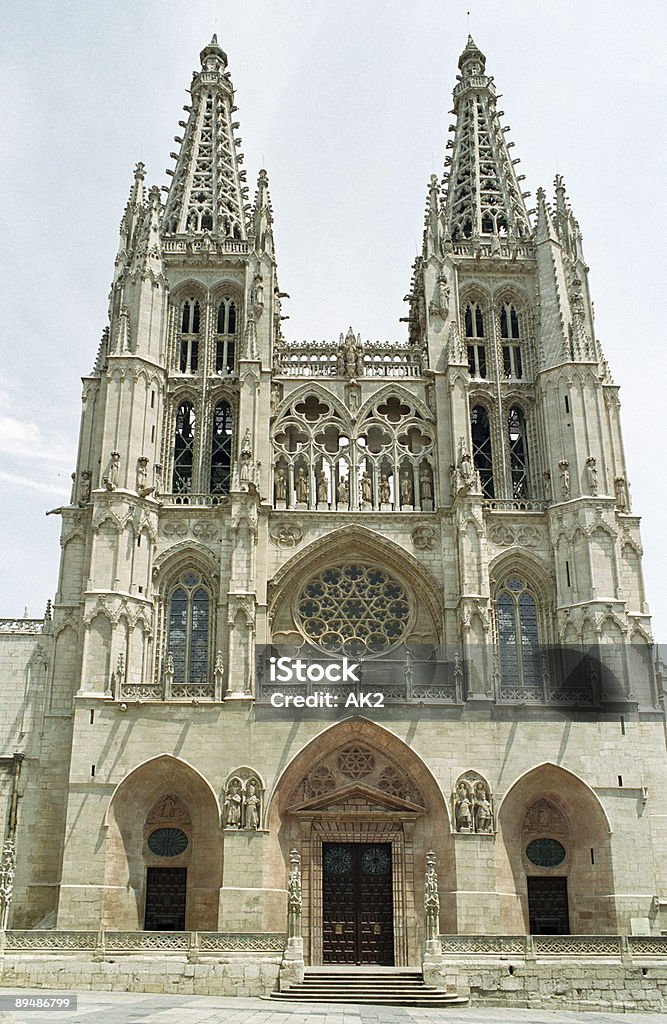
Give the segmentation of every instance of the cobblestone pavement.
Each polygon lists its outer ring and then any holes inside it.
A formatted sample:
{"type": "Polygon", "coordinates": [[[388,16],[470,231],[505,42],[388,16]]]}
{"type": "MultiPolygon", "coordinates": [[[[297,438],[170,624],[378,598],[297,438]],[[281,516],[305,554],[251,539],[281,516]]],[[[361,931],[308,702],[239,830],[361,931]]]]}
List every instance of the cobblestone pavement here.
{"type": "Polygon", "coordinates": [[[302,1003],[286,1005],[261,999],[162,995],[104,992],[79,994],[77,1011],[7,1009],[10,998],[57,996],[56,992],[44,990],[32,994],[26,990],[1,989],[0,1022],[10,1024],[29,1024],[34,1021],[55,1024],[418,1024],[549,1024],[666,1024],[667,1015],[656,1013],[630,1013],[551,1011],[538,1009],[466,1008],[437,1009],[400,1007],[302,1003]]]}

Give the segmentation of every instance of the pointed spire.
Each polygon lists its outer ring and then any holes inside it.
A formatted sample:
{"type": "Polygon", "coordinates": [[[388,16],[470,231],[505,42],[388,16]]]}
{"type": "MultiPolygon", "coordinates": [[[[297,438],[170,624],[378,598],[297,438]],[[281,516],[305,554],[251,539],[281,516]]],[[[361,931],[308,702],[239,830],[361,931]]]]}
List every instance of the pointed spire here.
{"type": "Polygon", "coordinates": [[[136,229],[142,218],[145,192],[144,186],[145,172],[145,165],[139,161],[135,166],[133,182],[128,200],[122,217],[119,231],[120,235],[115,267],[114,283],[122,276],[129,262],[131,253],[136,241],[136,229]]]}
{"type": "Polygon", "coordinates": [[[231,119],[235,111],[234,92],[227,66],[227,57],[214,35],[210,44],[200,52],[201,70],[194,73],[190,89],[192,104],[184,108],[189,114],[188,122],[178,122],[185,130],[183,137],[175,137],[181,149],[172,156],[177,160],[173,178],[166,205],[163,231],[167,233],[191,233],[199,235],[208,230],[215,237],[246,239],[246,224],[244,206],[247,194],[244,171],[239,169],[244,155],[236,151],[241,142],[234,134],[238,124],[231,119]]]}
{"type": "Polygon", "coordinates": [[[507,143],[499,119],[501,115],[496,106],[496,92],[493,79],[485,74],[486,58],[469,35],[466,46],[459,59],[460,74],[454,92],[454,112],[457,118],[454,139],[447,144],[453,153],[446,161],[446,195],[444,215],[446,233],[459,242],[486,236],[508,235],[515,238],[527,238],[532,230],[514,166],[519,161],[510,159],[509,150],[514,143],[507,143]]]}
{"type": "Polygon", "coordinates": [[[273,214],[270,197],[267,172],[263,168],[259,173],[256,193],[251,215],[252,231],[255,238],[255,247],[258,252],[267,252],[272,255],[274,251],[273,228],[273,214]]]}
{"type": "Polygon", "coordinates": [[[557,233],[555,228],[550,210],[546,201],[546,195],[544,189],[539,188],[537,192],[537,198],[538,202],[537,211],[537,217],[535,233],[535,238],[537,242],[548,241],[558,241],[557,233]]]}

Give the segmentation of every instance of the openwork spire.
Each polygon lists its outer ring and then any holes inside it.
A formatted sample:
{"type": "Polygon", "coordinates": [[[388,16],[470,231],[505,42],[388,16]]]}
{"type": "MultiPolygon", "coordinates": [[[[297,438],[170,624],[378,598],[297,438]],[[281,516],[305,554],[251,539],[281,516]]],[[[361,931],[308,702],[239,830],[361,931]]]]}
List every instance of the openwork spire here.
{"type": "Polygon", "coordinates": [[[485,57],[470,36],[458,64],[461,73],[454,91],[454,112],[457,116],[454,140],[447,143],[453,154],[447,157],[444,186],[446,190],[444,216],[446,233],[454,242],[491,234],[521,238],[529,236],[531,228],[519,184],[523,177],[515,175],[514,164],[519,162],[510,158],[509,150],[513,143],[507,143],[499,119],[502,113],[497,110],[494,80],[485,74],[485,57]]]}
{"type": "Polygon", "coordinates": [[[238,169],[244,155],[236,152],[240,141],[233,136],[238,124],[231,119],[237,109],[234,105],[234,92],[227,66],[227,58],[214,35],[210,44],[201,51],[201,71],[194,74],[190,90],[193,104],[184,108],[189,114],[188,122],[178,122],[185,130],[183,138],[175,137],[181,150],[172,156],[177,160],[170,189],[165,210],[164,229],[166,233],[201,234],[207,231],[223,238],[246,239],[245,202],[247,198],[245,172],[238,169]]]}

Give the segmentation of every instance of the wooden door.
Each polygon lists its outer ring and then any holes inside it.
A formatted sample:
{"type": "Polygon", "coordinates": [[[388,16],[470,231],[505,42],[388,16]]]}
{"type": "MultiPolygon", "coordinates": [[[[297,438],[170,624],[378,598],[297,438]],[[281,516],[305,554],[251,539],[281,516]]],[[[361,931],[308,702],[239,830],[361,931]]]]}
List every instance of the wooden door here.
{"type": "Polygon", "coordinates": [[[393,965],[394,959],[391,844],[351,843],[323,843],[323,950],[325,963],[341,963],[393,965]]]}
{"type": "Polygon", "coordinates": [[[144,930],[181,931],[185,929],[186,884],[187,876],[187,868],[148,867],[147,871],[146,886],[146,904],[144,930]]]}
{"type": "Polygon", "coordinates": [[[529,922],[530,934],[570,934],[567,886],[567,878],[561,876],[529,877],[527,878],[528,886],[529,922]]]}

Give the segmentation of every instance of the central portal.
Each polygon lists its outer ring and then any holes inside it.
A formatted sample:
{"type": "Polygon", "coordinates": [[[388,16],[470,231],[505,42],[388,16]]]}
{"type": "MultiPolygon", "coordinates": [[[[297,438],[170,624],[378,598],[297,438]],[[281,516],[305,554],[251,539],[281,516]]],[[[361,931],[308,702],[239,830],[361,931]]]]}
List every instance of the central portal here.
{"type": "Polygon", "coordinates": [[[392,878],[392,848],[390,843],[325,843],[323,845],[323,958],[325,963],[338,963],[394,965],[392,878]]]}

